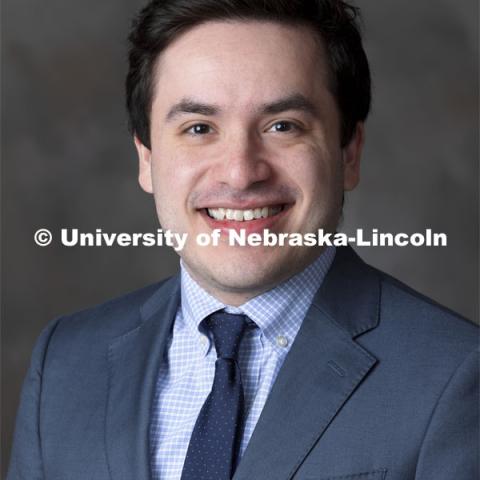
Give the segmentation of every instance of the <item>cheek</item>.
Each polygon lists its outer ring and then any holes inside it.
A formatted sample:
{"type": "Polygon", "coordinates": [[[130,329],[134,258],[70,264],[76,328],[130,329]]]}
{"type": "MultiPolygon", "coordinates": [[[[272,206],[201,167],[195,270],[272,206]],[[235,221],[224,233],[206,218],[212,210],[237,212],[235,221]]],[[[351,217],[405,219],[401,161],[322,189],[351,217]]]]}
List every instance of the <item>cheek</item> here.
{"type": "Polygon", "coordinates": [[[153,182],[156,187],[164,189],[171,192],[174,185],[178,186],[186,182],[193,168],[193,164],[186,155],[182,154],[180,149],[175,148],[175,144],[168,140],[160,138],[156,143],[152,144],[152,168],[153,182]]]}
{"type": "Polygon", "coordinates": [[[279,167],[283,176],[293,182],[301,193],[304,201],[308,203],[315,201],[322,200],[322,203],[336,191],[342,183],[342,164],[340,155],[335,152],[331,152],[323,148],[313,145],[302,145],[297,148],[288,155],[282,155],[279,167]]]}
{"type": "Polygon", "coordinates": [[[158,147],[154,150],[152,148],[152,170],[154,194],[159,214],[168,215],[172,215],[172,211],[179,218],[189,212],[189,202],[192,193],[198,185],[203,174],[205,162],[202,162],[197,158],[191,154],[176,148],[168,148],[162,145],[162,148],[158,147]]]}

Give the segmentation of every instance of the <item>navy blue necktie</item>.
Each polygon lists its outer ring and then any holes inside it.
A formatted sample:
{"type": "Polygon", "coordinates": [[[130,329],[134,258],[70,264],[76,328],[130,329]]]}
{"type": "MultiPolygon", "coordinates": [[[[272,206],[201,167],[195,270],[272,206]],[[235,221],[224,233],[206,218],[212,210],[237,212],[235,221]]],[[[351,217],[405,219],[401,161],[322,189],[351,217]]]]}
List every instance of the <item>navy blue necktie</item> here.
{"type": "Polygon", "coordinates": [[[238,456],[243,409],[243,390],[237,358],[239,344],[247,323],[245,315],[236,315],[218,311],[206,319],[206,325],[213,335],[217,356],[213,386],[198,416],[190,441],[182,473],[181,480],[230,480],[233,475],[238,456]]]}

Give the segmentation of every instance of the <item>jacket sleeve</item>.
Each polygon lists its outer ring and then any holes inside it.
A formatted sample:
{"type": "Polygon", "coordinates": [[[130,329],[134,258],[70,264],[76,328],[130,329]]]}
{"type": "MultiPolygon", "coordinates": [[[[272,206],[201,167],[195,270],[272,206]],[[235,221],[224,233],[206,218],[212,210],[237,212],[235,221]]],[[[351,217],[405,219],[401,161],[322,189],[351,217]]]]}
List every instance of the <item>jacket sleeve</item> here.
{"type": "Polygon", "coordinates": [[[471,480],[479,478],[479,362],[478,350],[469,355],[466,359],[457,369],[449,381],[437,403],[424,438],[418,461],[415,480],[471,480]]]}
{"type": "Polygon", "coordinates": [[[30,366],[24,381],[17,415],[9,468],[6,480],[44,480],[40,432],[39,426],[40,422],[40,413],[43,367],[47,349],[50,339],[57,325],[59,320],[55,320],[46,327],[38,339],[33,352],[30,366]]]}

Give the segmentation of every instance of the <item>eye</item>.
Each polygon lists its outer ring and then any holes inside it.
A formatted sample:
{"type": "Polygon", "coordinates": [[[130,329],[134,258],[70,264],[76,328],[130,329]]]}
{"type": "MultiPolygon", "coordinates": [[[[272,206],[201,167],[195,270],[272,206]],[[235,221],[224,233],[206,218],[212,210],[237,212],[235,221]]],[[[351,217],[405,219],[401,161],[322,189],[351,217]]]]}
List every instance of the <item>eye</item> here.
{"type": "Polygon", "coordinates": [[[301,130],[300,126],[292,122],[288,121],[278,121],[271,126],[268,131],[270,132],[281,133],[288,133],[295,132],[301,130]]]}
{"type": "Polygon", "coordinates": [[[187,129],[186,128],[185,133],[196,136],[199,135],[204,135],[208,134],[212,132],[212,128],[207,124],[198,123],[191,126],[187,129]]]}

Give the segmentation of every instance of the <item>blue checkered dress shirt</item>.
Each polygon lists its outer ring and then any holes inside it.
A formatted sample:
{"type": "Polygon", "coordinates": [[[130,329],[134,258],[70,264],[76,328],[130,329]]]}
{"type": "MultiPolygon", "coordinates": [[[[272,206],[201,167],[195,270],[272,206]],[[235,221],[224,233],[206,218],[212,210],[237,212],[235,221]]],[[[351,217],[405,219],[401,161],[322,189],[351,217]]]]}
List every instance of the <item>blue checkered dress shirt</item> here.
{"type": "Polygon", "coordinates": [[[153,480],[180,480],[183,466],[192,431],[201,408],[211,390],[214,377],[216,354],[214,345],[201,323],[208,316],[221,308],[230,313],[244,313],[250,320],[239,349],[239,365],[241,370],[245,401],[246,423],[240,449],[240,458],[244,453],[274,382],[285,358],[297,334],[315,293],[321,284],[335,256],[335,248],[329,247],[317,260],[300,273],[273,289],[250,300],[238,308],[227,306],[204,291],[190,276],[181,263],[181,304],[178,309],[168,347],[168,352],[159,372],[150,430],[151,467],[153,480]]]}

